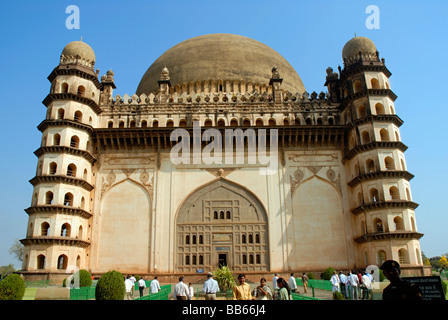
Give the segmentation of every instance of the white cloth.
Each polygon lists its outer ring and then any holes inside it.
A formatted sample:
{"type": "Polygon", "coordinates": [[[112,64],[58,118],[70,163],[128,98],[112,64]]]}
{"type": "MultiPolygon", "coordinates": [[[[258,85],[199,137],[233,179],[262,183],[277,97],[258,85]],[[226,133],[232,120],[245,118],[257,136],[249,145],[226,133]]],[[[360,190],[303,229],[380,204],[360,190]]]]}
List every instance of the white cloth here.
{"type": "Polygon", "coordinates": [[[330,282],[331,282],[333,286],[339,287],[340,280],[339,279],[338,275],[335,274],[331,277],[330,282]]]}
{"type": "Polygon", "coordinates": [[[126,292],[131,292],[131,290],[133,286],[133,284],[131,280],[130,279],[126,279],[125,282],[125,286],[126,292]]]}
{"type": "Polygon", "coordinates": [[[371,281],[370,279],[367,275],[363,275],[362,277],[363,285],[365,285],[366,288],[370,290],[371,289],[372,289],[371,285],[371,281]]]}
{"type": "Polygon", "coordinates": [[[129,279],[131,280],[133,284],[136,282],[136,278],[133,276],[132,275],[129,279]]]}
{"type": "Polygon", "coordinates": [[[202,291],[206,293],[216,293],[220,291],[218,283],[215,279],[211,278],[207,280],[206,280],[203,287],[202,291]]]}
{"type": "Polygon", "coordinates": [[[183,296],[188,297],[189,295],[189,293],[188,286],[181,281],[182,282],[177,283],[174,288],[174,294],[173,296],[175,300],[178,296],[183,296]]]}
{"type": "Polygon", "coordinates": [[[142,279],[141,278],[138,282],[138,286],[141,287],[146,287],[146,284],[144,280],[142,279]]]}
{"type": "Polygon", "coordinates": [[[189,291],[189,299],[191,300],[193,298],[194,294],[194,288],[192,287],[188,287],[189,291]]]}
{"type": "Polygon", "coordinates": [[[340,282],[344,284],[347,284],[347,280],[348,281],[346,276],[342,273],[340,275],[340,282]]]}
{"type": "Polygon", "coordinates": [[[279,289],[277,282],[278,276],[274,276],[273,281],[273,288],[274,290],[279,289]]]}
{"type": "Polygon", "coordinates": [[[288,281],[288,284],[291,290],[293,290],[297,288],[297,284],[294,277],[292,276],[291,276],[288,281]]]}
{"type": "Polygon", "coordinates": [[[349,280],[350,284],[353,288],[354,285],[356,287],[358,284],[358,278],[356,274],[351,274],[349,276],[349,280]]]}
{"type": "Polygon", "coordinates": [[[159,281],[155,279],[151,281],[150,285],[150,289],[151,293],[158,293],[161,288],[160,287],[159,281]]]}

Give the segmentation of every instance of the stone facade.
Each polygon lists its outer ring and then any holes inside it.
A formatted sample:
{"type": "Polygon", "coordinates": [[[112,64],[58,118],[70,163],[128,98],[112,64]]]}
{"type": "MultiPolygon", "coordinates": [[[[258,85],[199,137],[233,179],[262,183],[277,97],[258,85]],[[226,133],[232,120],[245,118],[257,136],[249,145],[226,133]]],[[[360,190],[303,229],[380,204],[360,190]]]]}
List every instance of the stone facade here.
{"type": "MultiPolygon", "coordinates": [[[[114,96],[114,73],[110,71],[99,79],[98,71],[94,71],[93,50],[83,42],[71,43],[69,53],[80,52],[74,56],[61,55],[60,65],[50,74],[51,90],[43,102],[48,111],[45,119],[38,127],[43,137],[41,147],[34,152],[38,158],[36,176],[30,181],[34,187],[31,206],[25,210],[30,215],[26,238],[20,241],[25,245],[24,275],[31,279],[46,277],[62,278],[74,268],[82,268],[99,275],[112,269],[131,274],[191,275],[212,270],[221,263],[227,264],[236,272],[258,274],[277,272],[320,272],[330,266],[342,270],[378,265],[387,258],[401,262],[405,273],[424,274],[415,211],[418,205],[412,200],[410,184],[413,175],[407,171],[404,152],[408,147],[401,141],[399,129],[403,122],[395,112],[396,95],[390,90],[389,79],[391,74],[377,52],[370,52],[374,43],[358,36],[349,41],[350,52],[359,52],[359,56],[343,56],[344,68],[337,73],[328,67],[326,78],[327,93],[309,93],[300,88],[295,93],[283,89],[282,70],[273,65],[264,83],[253,83],[248,79],[199,78],[189,84],[177,83],[168,66],[159,71],[158,92],[114,96]],[[194,138],[194,121],[200,124],[200,134],[211,128],[224,137],[228,129],[254,133],[258,144],[263,132],[267,141],[275,135],[278,140],[277,152],[268,148],[277,164],[273,173],[261,174],[260,168],[267,167],[259,158],[253,162],[249,153],[250,140],[246,140],[241,162],[203,163],[173,163],[170,153],[178,142],[170,137],[174,129],[182,128],[194,138]]],[[[200,150],[206,150],[208,143],[204,139],[200,150]]],[[[237,150],[232,145],[232,158],[237,150]]]]}

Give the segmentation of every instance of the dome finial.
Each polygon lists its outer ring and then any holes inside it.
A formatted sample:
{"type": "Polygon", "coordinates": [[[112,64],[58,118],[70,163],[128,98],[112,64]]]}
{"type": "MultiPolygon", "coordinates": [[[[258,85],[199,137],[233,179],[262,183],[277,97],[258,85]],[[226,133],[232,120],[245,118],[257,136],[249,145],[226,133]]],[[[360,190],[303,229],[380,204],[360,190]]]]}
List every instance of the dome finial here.
{"type": "Polygon", "coordinates": [[[82,42],[82,35],[80,41],[82,42]]]}

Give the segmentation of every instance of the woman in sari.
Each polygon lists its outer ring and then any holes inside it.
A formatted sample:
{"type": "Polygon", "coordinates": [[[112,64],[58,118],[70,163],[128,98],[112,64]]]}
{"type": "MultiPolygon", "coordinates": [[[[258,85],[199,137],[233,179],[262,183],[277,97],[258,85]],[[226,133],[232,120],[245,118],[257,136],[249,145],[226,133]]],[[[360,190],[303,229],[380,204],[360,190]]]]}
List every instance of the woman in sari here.
{"type": "Polygon", "coordinates": [[[257,300],[272,300],[272,293],[269,287],[266,283],[266,279],[261,277],[260,284],[254,291],[254,296],[258,297],[257,298],[257,300]]]}

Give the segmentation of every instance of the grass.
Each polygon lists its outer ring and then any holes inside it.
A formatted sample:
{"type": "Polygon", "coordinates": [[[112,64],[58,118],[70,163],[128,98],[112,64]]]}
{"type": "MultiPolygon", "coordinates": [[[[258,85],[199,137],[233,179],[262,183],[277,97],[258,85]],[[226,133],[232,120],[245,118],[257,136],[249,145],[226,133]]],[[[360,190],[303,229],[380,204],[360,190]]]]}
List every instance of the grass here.
{"type": "Polygon", "coordinates": [[[27,287],[26,289],[25,287],[25,292],[22,300],[34,300],[36,292],[38,288],[34,287],[27,287]]]}

